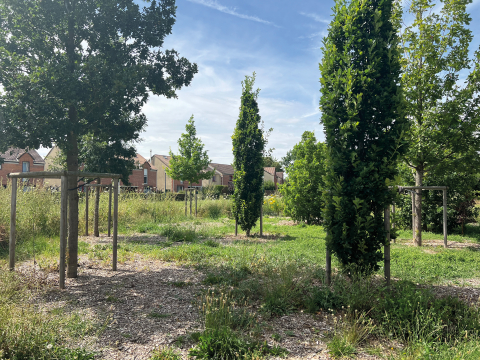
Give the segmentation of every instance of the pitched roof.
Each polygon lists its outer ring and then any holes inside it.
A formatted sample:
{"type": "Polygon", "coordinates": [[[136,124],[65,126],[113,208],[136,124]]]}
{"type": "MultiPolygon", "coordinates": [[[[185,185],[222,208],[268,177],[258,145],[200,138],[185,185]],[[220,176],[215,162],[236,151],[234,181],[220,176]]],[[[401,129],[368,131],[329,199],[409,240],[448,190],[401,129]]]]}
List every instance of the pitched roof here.
{"type": "Polygon", "coordinates": [[[232,165],[222,164],[214,163],[210,163],[209,166],[213,168],[215,168],[215,170],[219,172],[223,175],[233,175],[234,173],[234,169],[232,165]]]}
{"type": "Polygon", "coordinates": [[[276,176],[275,167],[264,167],[264,171],[265,171],[275,177],[276,176]]]}
{"type": "Polygon", "coordinates": [[[162,162],[168,167],[169,167],[170,156],[163,155],[159,155],[157,154],[153,156],[155,157],[162,162]]]}
{"type": "MultiPolygon", "coordinates": [[[[20,157],[27,152],[25,149],[23,149],[11,147],[5,152],[0,154],[0,158],[1,157],[6,161],[11,161],[18,162],[20,157]]],[[[34,160],[35,163],[39,163],[43,164],[45,163],[43,158],[39,155],[37,151],[33,149],[29,150],[28,149],[28,154],[30,154],[34,160]]]]}
{"type": "Polygon", "coordinates": [[[141,165],[142,165],[146,162],[148,161],[141,155],[137,153],[135,157],[134,156],[134,161],[136,165],[137,163],[141,165]]]}
{"type": "Polygon", "coordinates": [[[284,173],[282,172],[276,172],[276,176],[281,179],[283,179],[283,177],[284,173]]]}

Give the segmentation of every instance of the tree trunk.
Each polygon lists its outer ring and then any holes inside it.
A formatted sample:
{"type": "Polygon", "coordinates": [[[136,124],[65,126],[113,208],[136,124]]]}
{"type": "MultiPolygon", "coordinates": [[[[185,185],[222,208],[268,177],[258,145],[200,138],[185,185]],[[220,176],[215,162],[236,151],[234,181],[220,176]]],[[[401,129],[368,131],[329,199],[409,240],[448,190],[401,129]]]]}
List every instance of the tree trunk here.
{"type": "MultiPolygon", "coordinates": [[[[415,199],[415,216],[414,239],[414,244],[417,246],[422,246],[422,190],[417,188],[415,199]]],[[[422,166],[418,166],[416,170],[415,175],[415,186],[423,186],[424,171],[422,166]]]]}
{"type": "MultiPolygon", "coordinates": [[[[100,187],[96,187],[95,207],[94,218],[94,235],[95,237],[99,237],[99,211],[100,191],[100,187]]],[[[97,184],[100,184],[101,179],[99,178],[97,178],[97,184]]]]}
{"type": "MultiPolygon", "coordinates": [[[[77,277],[78,240],[78,203],[79,197],[77,189],[77,176],[68,176],[67,184],[68,196],[68,249],[67,272],[67,278],[73,278],[77,277]]],[[[77,136],[71,131],[67,136],[68,145],[67,146],[67,171],[78,171],[78,153],[77,136]]],[[[72,106],[69,110],[70,119],[77,117],[76,109],[72,106]]]]}

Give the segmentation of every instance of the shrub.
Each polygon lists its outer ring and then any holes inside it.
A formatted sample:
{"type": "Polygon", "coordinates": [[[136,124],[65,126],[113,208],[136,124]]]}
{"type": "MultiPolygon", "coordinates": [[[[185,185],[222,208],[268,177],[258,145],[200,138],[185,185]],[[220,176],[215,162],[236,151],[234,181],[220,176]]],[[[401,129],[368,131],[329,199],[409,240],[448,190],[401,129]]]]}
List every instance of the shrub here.
{"type": "Polygon", "coordinates": [[[270,180],[266,181],[264,181],[264,187],[263,185],[264,190],[276,190],[276,188],[274,182],[270,180]]]}
{"type": "Polygon", "coordinates": [[[275,195],[272,195],[264,197],[263,208],[263,214],[266,215],[276,215],[278,216],[282,214],[284,210],[285,206],[284,205],[283,199],[281,196],[275,195]]]}

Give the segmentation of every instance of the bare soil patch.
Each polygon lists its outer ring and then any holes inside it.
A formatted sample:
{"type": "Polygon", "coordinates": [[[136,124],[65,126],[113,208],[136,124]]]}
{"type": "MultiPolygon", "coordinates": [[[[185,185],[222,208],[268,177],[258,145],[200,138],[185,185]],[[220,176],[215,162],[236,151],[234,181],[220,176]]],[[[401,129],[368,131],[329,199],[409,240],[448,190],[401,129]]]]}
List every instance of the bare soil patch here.
{"type": "MultiPolygon", "coordinates": [[[[465,242],[447,241],[447,248],[452,249],[460,249],[471,248],[476,250],[480,250],[480,244],[469,242],[465,242]]],[[[441,240],[422,240],[422,247],[443,247],[444,243],[443,239],[441,240]]],[[[412,240],[401,239],[397,243],[408,246],[416,246],[412,240]]]]}

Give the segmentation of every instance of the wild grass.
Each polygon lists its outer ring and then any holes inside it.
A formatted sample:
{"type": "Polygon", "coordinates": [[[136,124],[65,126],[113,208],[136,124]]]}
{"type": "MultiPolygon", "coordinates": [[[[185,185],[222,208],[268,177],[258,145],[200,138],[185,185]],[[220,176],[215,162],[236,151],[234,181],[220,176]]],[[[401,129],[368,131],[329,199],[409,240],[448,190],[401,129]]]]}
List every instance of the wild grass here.
{"type": "Polygon", "coordinates": [[[14,273],[9,272],[4,269],[0,269],[0,359],[72,359],[85,360],[94,359],[95,354],[84,349],[67,346],[71,339],[82,337],[92,332],[95,328],[92,323],[84,319],[76,313],[68,314],[61,311],[46,313],[37,311],[29,300],[30,293],[27,288],[30,285],[27,280],[14,273]]]}

